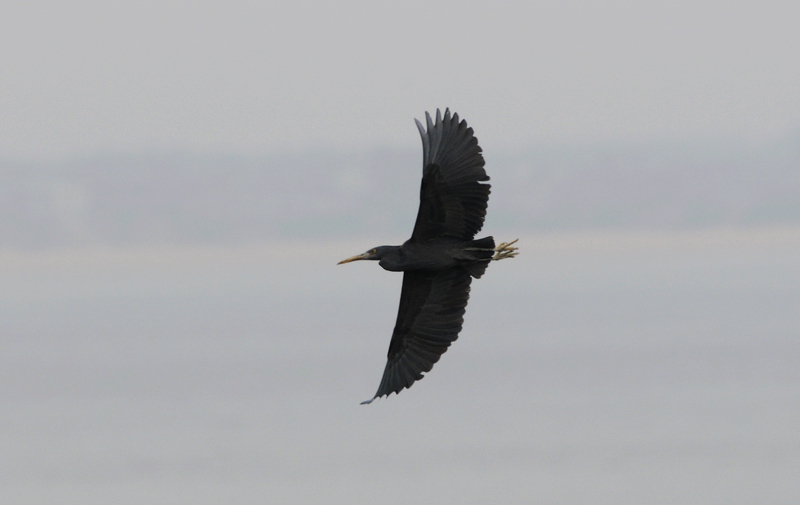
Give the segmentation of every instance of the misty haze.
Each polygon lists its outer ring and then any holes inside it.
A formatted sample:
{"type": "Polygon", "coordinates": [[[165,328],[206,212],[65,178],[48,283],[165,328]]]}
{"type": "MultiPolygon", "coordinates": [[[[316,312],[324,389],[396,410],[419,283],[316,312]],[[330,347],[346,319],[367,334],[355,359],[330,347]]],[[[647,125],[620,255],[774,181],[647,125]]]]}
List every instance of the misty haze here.
{"type": "Polygon", "coordinates": [[[470,4],[438,1],[392,3],[101,3],[85,1],[37,4],[11,0],[0,19],[0,473],[2,504],[434,503],[496,504],[800,504],[800,58],[797,4],[786,2],[559,2],[470,4]],[[336,262],[379,244],[400,244],[410,236],[419,204],[422,151],[413,120],[439,108],[456,112],[476,131],[492,187],[483,235],[504,242],[519,237],[520,256],[493,264],[472,285],[462,332],[431,372],[408,389],[361,407],[378,385],[397,313],[402,277],[367,261],[337,267],[336,262]]]}
{"type": "MultiPolygon", "coordinates": [[[[42,248],[93,245],[176,244],[237,245],[277,239],[312,239],[410,233],[417,210],[421,153],[413,151],[374,150],[353,153],[323,152],[264,157],[151,154],[74,158],[48,163],[0,162],[0,247],[34,250],[42,248]]],[[[770,144],[746,147],[732,142],[666,142],[632,146],[572,146],[531,149],[519,154],[485,153],[495,183],[487,223],[492,232],[524,233],[610,229],[659,229],[791,225],[800,223],[800,132],[770,144]]]]}

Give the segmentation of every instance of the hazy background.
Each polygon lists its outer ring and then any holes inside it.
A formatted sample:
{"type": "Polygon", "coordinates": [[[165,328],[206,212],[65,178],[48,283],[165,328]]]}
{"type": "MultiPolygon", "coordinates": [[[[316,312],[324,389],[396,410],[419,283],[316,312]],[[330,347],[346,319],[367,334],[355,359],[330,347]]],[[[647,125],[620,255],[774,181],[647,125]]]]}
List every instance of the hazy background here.
{"type": "Polygon", "coordinates": [[[0,20],[0,451],[0,485],[4,503],[523,503],[797,503],[800,496],[800,112],[800,9],[795,2],[667,2],[407,3],[81,2],[5,2],[0,20]],[[462,336],[425,380],[398,396],[362,407],[379,383],[402,280],[370,263],[335,267],[343,257],[408,238],[416,212],[422,150],[413,119],[439,107],[457,111],[477,131],[493,186],[485,232],[505,241],[520,236],[523,253],[475,282],[462,336]]]}

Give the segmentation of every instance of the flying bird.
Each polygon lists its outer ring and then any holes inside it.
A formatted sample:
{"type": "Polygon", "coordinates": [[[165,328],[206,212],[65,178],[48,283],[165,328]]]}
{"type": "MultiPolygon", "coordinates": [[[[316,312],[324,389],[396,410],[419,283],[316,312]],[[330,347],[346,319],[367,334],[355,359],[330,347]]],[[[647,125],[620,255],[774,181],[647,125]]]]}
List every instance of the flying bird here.
{"type": "Polygon", "coordinates": [[[483,226],[490,190],[483,156],[472,128],[447,108],[443,117],[437,108],[435,124],[426,111],[427,130],[419,121],[415,120],[422,139],[423,153],[423,173],[418,214],[411,238],[401,245],[375,247],[362,254],[343,260],[339,264],[362,260],[377,260],[383,269],[390,271],[404,272],[398,315],[388,351],[388,358],[380,385],[374,397],[361,403],[366,405],[377,398],[397,393],[423,378],[457,338],[462,326],[472,278],[481,278],[490,262],[512,257],[517,255],[516,240],[496,246],[491,236],[475,240],[475,236],[483,226]]]}

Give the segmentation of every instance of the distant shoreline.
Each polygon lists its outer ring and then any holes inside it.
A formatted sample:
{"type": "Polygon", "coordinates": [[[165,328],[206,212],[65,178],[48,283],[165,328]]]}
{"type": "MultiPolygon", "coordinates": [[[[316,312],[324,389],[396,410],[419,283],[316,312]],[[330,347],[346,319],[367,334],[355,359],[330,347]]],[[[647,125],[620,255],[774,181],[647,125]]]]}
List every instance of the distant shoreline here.
{"type": "MultiPolygon", "coordinates": [[[[286,264],[310,261],[321,263],[328,261],[333,267],[339,257],[379,244],[402,243],[404,237],[371,237],[313,240],[306,238],[296,240],[280,239],[240,245],[173,245],[163,244],[126,246],[88,245],[73,247],[57,247],[40,250],[26,250],[0,248],[0,275],[22,274],[27,271],[101,269],[162,267],[167,268],[198,267],[220,263],[242,265],[279,261],[286,264]]],[[[613,230],[563,231],[514,235],[503,232],[494,236],[498,240],[520,239],[521,259],[539,256],[659,252],[689,252],[714,249],[741,250],[763,247],[785,247],[800,251],[800,225],[774,226],[753,227],[723,227],[703,229],[661,230],[613,230]]]]}

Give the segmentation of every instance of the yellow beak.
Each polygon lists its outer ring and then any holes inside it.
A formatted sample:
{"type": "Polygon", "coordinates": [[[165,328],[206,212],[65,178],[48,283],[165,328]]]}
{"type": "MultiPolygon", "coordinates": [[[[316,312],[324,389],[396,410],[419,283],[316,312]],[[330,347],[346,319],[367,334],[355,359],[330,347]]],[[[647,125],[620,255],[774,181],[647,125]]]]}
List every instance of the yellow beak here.
{"type": "Polygon", "coordinates": [[[369,253],[365,253],[359,255],[348,258],[339,262],[338,265],[339,265],[359,260],[364,260],[369,258],[369,253]]]}

